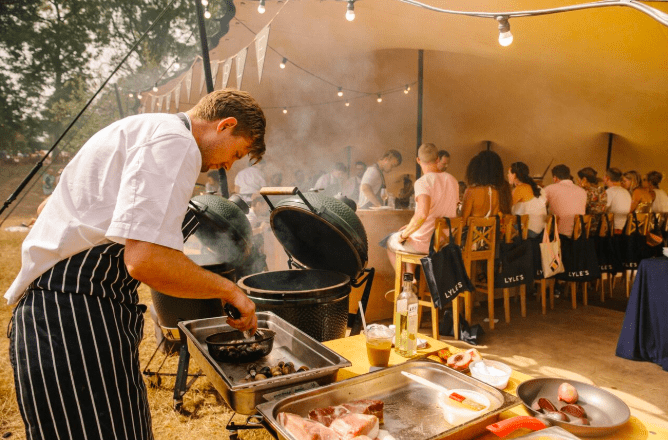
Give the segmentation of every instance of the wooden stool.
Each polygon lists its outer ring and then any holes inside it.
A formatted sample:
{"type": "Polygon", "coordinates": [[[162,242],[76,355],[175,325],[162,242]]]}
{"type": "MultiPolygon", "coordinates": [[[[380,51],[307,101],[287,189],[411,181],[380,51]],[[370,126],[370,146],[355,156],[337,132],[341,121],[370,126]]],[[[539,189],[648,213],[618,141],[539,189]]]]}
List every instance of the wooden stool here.
{"type": "MultiPolygon", "coordinates": [[[[470,217],[467,222],[468,226],[468,230],[465,244],[463,250],[463,258],[469,277],[472,277],[472,264],[476,261],[487,261],[487,291],[489,322],[490,329],[494,329],[494,268],[496,237],[496,217],[487,218],[475,217],[470,217]]],[[[473,295],[467,291],[465,294],[465,315],[466,319],[470,324],[473,304],[473,295]]],[[[472,279],[475,285],[475,280],[472,279]]]]}

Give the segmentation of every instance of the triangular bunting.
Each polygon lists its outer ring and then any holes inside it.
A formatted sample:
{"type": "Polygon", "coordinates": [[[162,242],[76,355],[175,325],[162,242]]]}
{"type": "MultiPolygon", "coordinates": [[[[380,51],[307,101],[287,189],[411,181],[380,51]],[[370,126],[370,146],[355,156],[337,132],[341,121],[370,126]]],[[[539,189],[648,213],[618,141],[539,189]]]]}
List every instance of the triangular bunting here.
{"type": "Polygon", "coordinates": [[[188,73],[185,77],[186,94],[186,98],[190,103],[191,93],[192,78],[193,72],[193,68],[191,67],[188,73]]]}
{"type": "Polygon", "coordinates": [[[219,66],[219,62],[217,61],[212,61],[211,64],[211,68],[212,82],[214,86],[214,90],[217,78],[217,74],[219,66]]]}
{"type": "Polygon", "coordinates": [[[241,90],[243,75],[248,48],[246,47],[237,53],[235,57],[236,59],[235,68],[236,66],[237,89],[241,90]]]}
{"type": "Polygon", "coordinates": [[[157,109],[156,107],[157,112],[160,112],[162,109],[162,104],[164,96],[159,96],[157,102],[157,109]]]}
{"type": "Polygon", "coordinates": [[[175,91],[175,111],[178,112],[179,112],[180,93],[181,89],[181,83],[180,83],[176,86],[175,91]]]}
{"type": "Polygon", "coordinates": [[[231,71],[231,67],[233,58],[229,58],[225,60],[223,67],[222,88],[227,88],[228,83],[231,71]]]}
{"type": "Polygon", "coordinates": [[[169,113],[170,108],[171,104],[171,95],[173,91],[173,90],[166,95],[165,108],[165,112],[169,113]]]}
{"type": "Polygon", "coordinates": [[[205,82],[206,74],[204,62],[202,59],[202,65],[200,81],[199,90],[199,96],[202,96],[202,93],[205,82]]]}
{"type": "Polygon", "coordinates": [[[261,82],[262,75],[268,41],[269,31],[270,26],[268,25],[258,33],[255,40],[256,56],[258,68],[258,82],[261,82]]]}
{"type": "Polygon", "coordinates": [[[153,112],[155,108],[156,98],[156,96],[155,95],[151,95],[151,103],[149,108],[149,112],[153,112]]]}

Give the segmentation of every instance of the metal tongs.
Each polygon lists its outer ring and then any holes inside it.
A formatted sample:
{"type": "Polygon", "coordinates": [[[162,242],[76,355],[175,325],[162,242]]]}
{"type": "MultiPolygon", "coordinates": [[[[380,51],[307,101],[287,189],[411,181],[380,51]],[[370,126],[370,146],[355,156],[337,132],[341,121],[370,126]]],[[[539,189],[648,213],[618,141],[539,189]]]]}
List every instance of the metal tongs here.
{"type": "MultiPolygon", "coordinates": [[[[241,314],[237,308],[232,305],[228,303],[225,303],[223,307],[223,308],[227,315],[233,319],[239,319],[241,316],[241,314]]],[[[246,330],[242,332],[243,335],[245,340],[249,340],[253,337],[250,332],[249,330],[246,330]]]]}

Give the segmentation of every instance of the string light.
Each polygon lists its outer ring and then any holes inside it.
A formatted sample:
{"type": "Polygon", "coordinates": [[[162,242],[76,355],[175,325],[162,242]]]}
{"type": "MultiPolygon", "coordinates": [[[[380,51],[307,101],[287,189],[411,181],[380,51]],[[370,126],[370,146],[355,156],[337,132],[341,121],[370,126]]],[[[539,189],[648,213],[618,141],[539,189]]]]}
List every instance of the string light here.
{"type": "Polygon", "coordinates": [[[344,96],[343,95],[342,87],[339,87],[338,90],[337,95],[340,97],[344,96]]]}
{"type": "Polygon", "coordinates": [[[281,69],[285,69],[286,65],[287,61],[288,62],[287,58],[284,57],[281,62],[279,66],[280,66],[281,69]]]}
{"type": "Polygon", "coordinates": [[[138,93],[137,96],[138,99],[141,100],[143,99],[143,95],[140,93],[138,93]]]}
{"type": "Polygon", "coordinates": [[[208,0],[201,0],[201,4],[206,7],[206,5],[207,7],[209,3],[208,0]]]}
{"type": "Polygon", "coordinates": [[[348,21],[353,21],[355,18],[354,5],[354,1],[356,0],[348,0],[347,5],[347,10],[345,16],[348,21]]]}
{"type": "Polygon", "coordinates": [[[128,95],[129,98],[133,98],[134,96],[134,95],[131,91],[128,95]]]}
{"type": "Polygon", "coordinates": [[[152,89],[154,93],[155,92],[159,92],[158,91],[157,83],[155,83],[152,89]]]}
{"type": "Polygon", "coordinates": [[[180,67],[180,65],[178,61],[176,61],[173,63],[173,67],[178,70],[180,67]]]}
{"type": "Polygon", "coordinates": [[[350,104],[348,100],[345,101],[345,106],[348,107],[350,106],[350,104]]]}
{"type": "Polygon", "coordinates": [[[499,35],[498,40],[500,45],[505,47],[510,45],[513,41],[513,36],[510,31],[510,27],[509,23],[508,16],[499,16],[495,18],[499,23],[498,27],[499,31],[499,35]]]}
{"type": "Polygon", "coordinates": [[[408,85],[406,85],[404,90],[404,94],[408,94],[410,90],[410,86],[408,85]]]}
{"type": "Polygon", "coordinates": [[[265,0],[260,0],[258,8],[258,12],[261,14],[264,14],[266,10],[265,5],[265,0]]]}
{"type": "Polygon", "coordinates": [[[283,108],[283,113],[286,114],[288,113],[288,111],[286,107],[283,108]]]}
{"type": "Polygon", "coordinates": [[[207,9],[204,13],[205,18],[209,19],[210,17],[211,19],[211,14],[207,9]]]}
{"type": "Polygon", "coordinates": [[[378,93],[377,98],[377,102],[380,103],[382,102],[382,98],[380,93],[378,93]]]}

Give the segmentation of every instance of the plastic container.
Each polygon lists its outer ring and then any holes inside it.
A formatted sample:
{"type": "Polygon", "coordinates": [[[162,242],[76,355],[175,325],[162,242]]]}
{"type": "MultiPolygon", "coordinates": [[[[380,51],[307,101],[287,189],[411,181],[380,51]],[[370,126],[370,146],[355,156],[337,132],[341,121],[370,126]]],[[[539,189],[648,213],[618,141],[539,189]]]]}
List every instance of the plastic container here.
{"type": "Polygon", "coordinates": [[[502,390],[506,388],[512,372],[511,367],[501,362],[490,360],[473,361],[469,366],[470,372],[473,377],[497,388],[502,390]]]}
{"type": "Polygon", "coordinates": [[[469,390],[459,389],[453,389],[448,392],[452,393],[454,392],[485,406],[485,408],[479,411],[471,410],[460,406],[454,403],[446,393],[440,393],[438,396],[438,403],[443,412],[446,422],[454,426],[462,424],[480,416],[488,411],[491,403],[489,399],[481,393],[469,390]]]}

